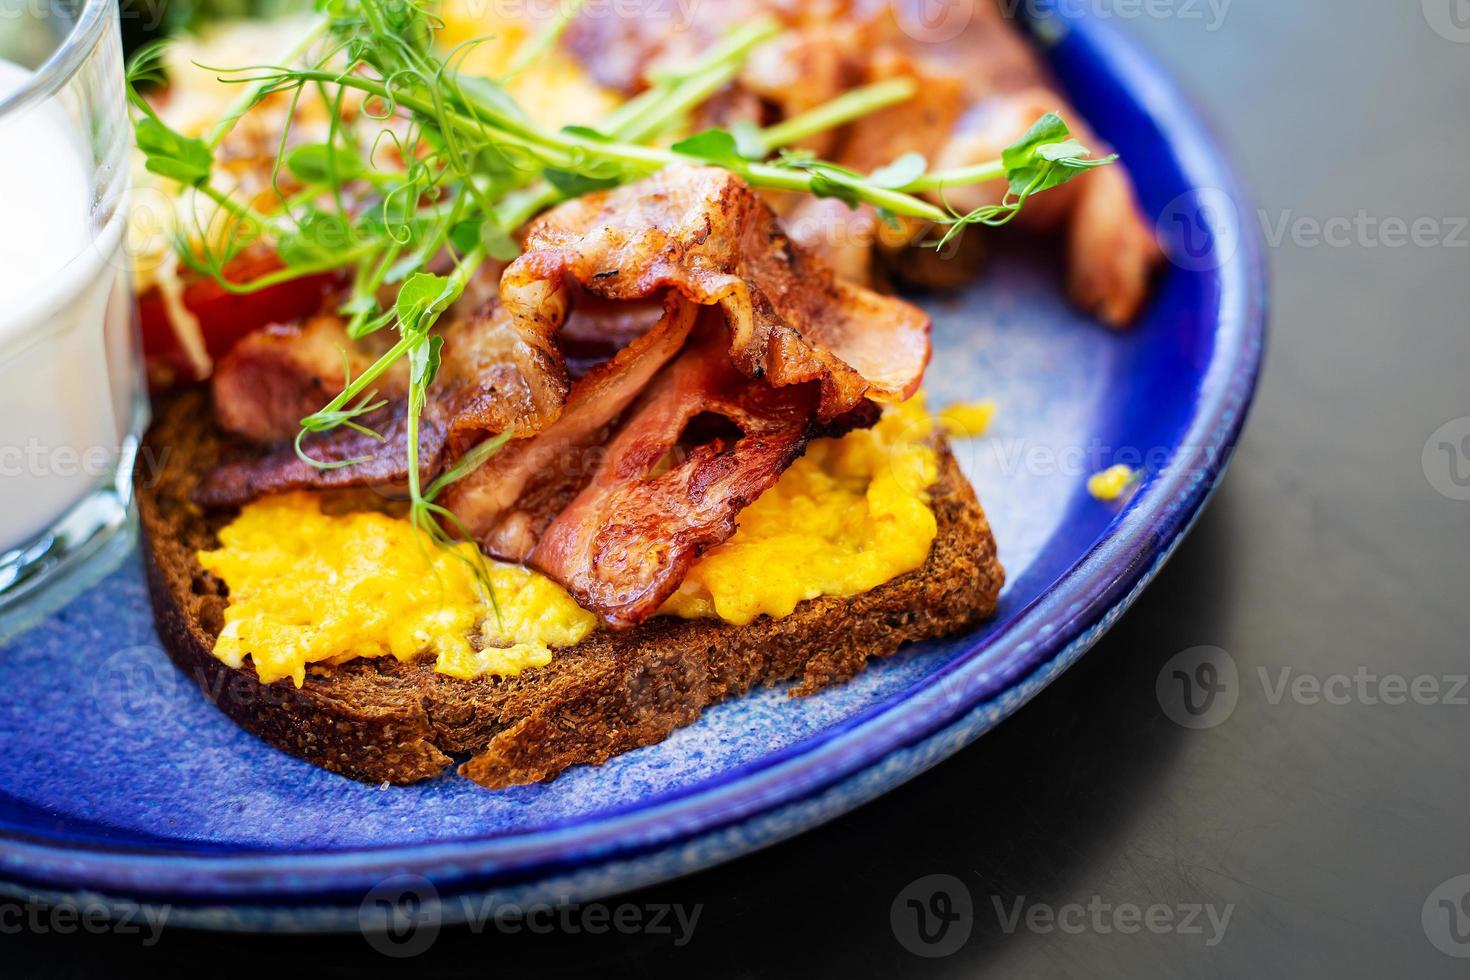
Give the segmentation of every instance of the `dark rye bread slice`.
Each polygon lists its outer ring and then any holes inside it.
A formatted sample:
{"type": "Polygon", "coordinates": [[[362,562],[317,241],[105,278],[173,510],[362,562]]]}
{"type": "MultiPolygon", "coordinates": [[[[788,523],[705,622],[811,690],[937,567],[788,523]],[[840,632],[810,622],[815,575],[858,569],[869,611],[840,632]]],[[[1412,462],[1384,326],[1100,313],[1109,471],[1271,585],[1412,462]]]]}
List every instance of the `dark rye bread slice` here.
{"type": "Polygon", "coordinates": [[[508,679],[486,678],[468,682],[434,673],[431,658],[404,664],[389,656],[312,669],[300,690],[287,680],[263,686],[249,664],[235,671],[210,654],[227,606],[226,587],[200,567],[195,552],[217,546],[216,532],[233,514],[202,512],[188,497],[201,474],[236,450],[215,430],[206,398],[194,391],[161,405],[146,442],[156,475],[138,486],[148,577],[160,638],[174,661],[232,720],[278,748],[356,780],[407,783],[437,775],[458,756],[470,756],[458,771],[486,787],[496,788],[549,779],[574,763],[599,764],[615,754],[659,741],[698,718],[704,707],[763,685],[800,677],[791,693],[803,696],[856,675],[870,657],[891,655],[902,643],[960,631],[992,614],[1003,578],[986,518],[946,446],[933,496],[939,532],[925,566],[857,597],[810,599],[780,621],[762,617],[744,627],[658,616],[627,632],[596,632],[574,647],[557,651],[550,664],[508,679]]]}

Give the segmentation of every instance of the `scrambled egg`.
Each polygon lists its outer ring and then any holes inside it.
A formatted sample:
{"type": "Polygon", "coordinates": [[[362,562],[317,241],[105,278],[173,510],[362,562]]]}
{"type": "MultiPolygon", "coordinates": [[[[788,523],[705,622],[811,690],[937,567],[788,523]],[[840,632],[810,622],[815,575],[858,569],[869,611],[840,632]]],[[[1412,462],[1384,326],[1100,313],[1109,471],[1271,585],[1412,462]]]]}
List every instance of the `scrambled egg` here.
{"type": "MultiPolygon", "coordinates": [[[[543,52],[508,84],[506,89],[532,119],[552,129],[574,123],[595,124],[620,103],[620,97],[596,84],[578,63],[555,44],[543,52]]],[[[522,44],[530,37],[535,25],[478,0],[445,0],[438,13],[444,25],[435,40],[445,52],[466,45],[451,63],[461,72],[495,79],[504,75],[522,44]]]]}
{"type": "MultiPolygon", "coordinates": [[[[288,677],[302,685],[307,665],[389,655],[405,660],[430,652],[437,655],[436,671],[464,679],[490,674],[507,677],[549,662],[553,649],[575,645],[596,627],[598,621],[550,579],[523,567],[486,560],[500,615],[486,602],[475,574],[472,545],[439,548],[406,520],[375,512],[324,514],[318,495],[293,493],[256,500],[219,533],[221,548],[199,553],[202,566],[228,584],[231,596],[214,656],[237,669],[248,655],[264,683],[288,677]]],[[[938,530],[927,492],[937,478],[938,458],[932,442],[934,424],[920,396],[889,410],[874,428],[815,442],[771,489],[740,514],[738,533],[703,556],[661,612],[688,618],[714,617],[742,625],[762,614],[785,617],[805,598],[859,595],[923,564],[938,530]]]]}
{"type": "Polygon", "coordinates": [[[1137,478],[1137,473],[1127,465],[1118,464],[1089,476],[1086,486],[1089,494],[1097,500],[1106,502],[1118,500],[1133,484],[1137,478]]]}
{"type": "Polygon", "coordinates": [[[920,395],[889,410],[874,428],[812,443],[806,455],[791,466],[774,487],[741,512],[736,535],[704,554],[662,611],[687,618],[715,616],[730,623],[745,624],[764,613],[779,618],[790,614],[799,602],[824,595],[851,596],[865,592],[924,564],[938,529],[927,491],[938,477],[938,457],[932,443],[933,425],[920,395]]]}
{"type": "Polygon", "coordinates": [[[437,653],[437,671],[465,679],[488,673],[507,677],[549,662],[552,648],[574,645],[594,629],[597,620],[551,580],[519,566],[485,562],[500,611],[499,617],[484,597],[476,575],[474,546],[438,547],[408,521],[379,513],[325,514],[313,494],[295,493],[260,499],[244,508],[237,519],[220,531],[221,548],[198,554],[203,567],[230,585],[230,600],[214,655],[237,669],[248,654],[262,682],[291,677],[298,687],[304,682],[306,664],[391,655],[405,661],[427,652],[437,653]],[[483,648],[477,650],[470,638],[483,638],[483,648]]]}
{"type": "Polygon", "coordinates": [[[952,404],[938,414],[938,420],[948,434],[957,438],[977,438],[985,433],[988,429],[997,409],[995,402],[990,399],[981,402],[952,404]]]}

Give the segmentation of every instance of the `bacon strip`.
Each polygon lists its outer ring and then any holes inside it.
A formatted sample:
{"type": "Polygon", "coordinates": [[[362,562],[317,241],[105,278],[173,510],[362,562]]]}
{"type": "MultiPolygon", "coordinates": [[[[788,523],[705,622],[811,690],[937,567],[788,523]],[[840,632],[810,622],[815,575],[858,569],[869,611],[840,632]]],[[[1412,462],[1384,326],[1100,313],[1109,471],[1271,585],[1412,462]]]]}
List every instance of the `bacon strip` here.
{"type": "MultiPolygon", "coordinates": [[[[426,480],[489,435],[510,430],[529,434],[542,426],[545,415],[562,412],[554,384],[537,386],[547,378],[533,364],[541,355],[529,355],[514,322],[491,305],[446,327],[443,365],[421,419],[421,476],[426,480]],[[543,396],[553,400],[537,406],[543,396]]],[[[224,429],[258,442],[279,444],[295,438],[301,418],[321,408],[342,386],[342,351],[348,351],[350,369],[355,374],[373,360],[348,339],[339,319],[323,317],[302,327],[274,327],[250,337],[221,365],[214,382],[216,418],[224,429]]],[[[235,506],[262,494],[287,490],[401,485],[407,481],[406,436],[406,366],[401,362],[381,378],[376,390],[390,403],[362,423],[385,438],[381,441],[345,427],[305,440],[310,456],[324,462],[369,457],[369,462],[327,470],[309,466],[291,448],[228,464],[203,482],[195,498],[206,506],[235,506]]],[[[628,338],[647,328],[648,310],[638,304],[590,305],[571,318],[581,343],[590,348],[602,338],[609,351],[622,346],[627,352],[616,362],[623,367],[645,349],[628,338]]],[[[675,352],[688,330],[687,323],[661,358],[633,374],[640,386],[675,352]]],[[[614,419],[638,392],[635,386],[606,414],[614,419]]],[[[563,377],[567,371],[554,345],[550,350],[563,377]]],[[[609,385],[603,380],[583,390],[603,393],[609,385]]],[[[607,365],[596,376],[606,379],[607,365]]],[[[692,323],[693,307],[684,315],[692,323]]]]}
{"type": "Polygon", "coordinates": [[[694,322],[698,308],[678,297],[667,298],[664,315],[655,326],[590,371],[574,385],[563,413],[554,424],[532,437],[514,441],[472,473],[448,487],[442,500],[490,554],[507,560],[523,561],[530,553],[543,529],[584,484],[596,462],[596,449],[605,442],[611,426],[656,373],[679,352],[694,322]]]}
{"type": "MultiPolygon", "coordinates": [[[[1076,113],[1004,5],[993,0],[944,5],[929,0],[724,0],[691,24],[672,30],[666,21],[605,10],[584,12],[563,36],[563,44],[600,83],[632,93],[663,67],[685,63],[717,42],[732,26],[770,13],[788,27],[779,39],[756,50],[740,80],[704,106],[704,122],[728,127],[738,117],[764,125],[819,104],[860,82],[906,74],[921,82],[916,98],[856,121],[835,148],[829,133],[810,148],[865,173],[911,151],[925,155],[934,169],[950,169],[993,159],[1046,111],[1061,111],[1080,140],[1100,154],[1107,150],[1076,113]]],[[[1115,327],[1131,322],[1147,298],[1151,276],[1163,259],[1150,222],[1142,212],[1126,170],[1118,164],[1081,177],[1032,201],[1017,221],[1022,228],[1062,234],[1066,243],[1068,291],[1073,301],[1115,327]]],[[[838,268],[862,278],[877,219],[869,208],[855,216],[807,203],[792,218],[799,241],[831,259],[838,268]]],[[[936,197],[964,211],[1000,200],[1005,188],[1000,182],[982,187],[950,188],[936,197]]],[[[956,263],[903,259],[911,278],[926,285],[954,285],[956,263]]]]}
{"type": "Polygon", "coordinates": [[[653,381],[612,441],[589,483],[544,531],[528,562],[565,586],[583,607],[596,612],[609,629],[628,629],[654,613],[678,586],[700,553],[734,534],[738,512],[771,487],[814,436],[872,423],[877,413],[869,403],[823,427],[815,419],[820,394],[814,384],[774,386],[752,382],[732,367],[718,330],[697,339],[653,381]],[[722,434],[689,449],[680,445],[692,422],[713,414],[734,425],[739,435],[722,434]]]}
{"type": "MultiPolygon", "coordinates": [[[[337,319],[323,318],[303,328],[277,327],[248,337],[220,367],[214,382],[215,415],[225,429],[260,441],[279,443],[294,439],[301,418],[317,410],[342,388],[342,350],[348,351],[353,374],[373,360],[349,340],[337,319]]],[[[431,479],[441,467],[492,432],[537,424],[539,413],[532,383],[519,367],[526,355],[510,321],[487,308],[448,326],[440,377],[426,399],[420,422],[420,479],[431,479]]],[[[288,448],[223,465],[201,482],[194,499],[205,506],[235,506],[267,493],[298,489],[333,489],[361,486],[395,487],[408,481],[406,366],[401,362],[380,378],[375,391],[389,403],[359,421],[382,440],[344,426],[306,439],[303,446],[312,458],[326,463],[365,458],[363,463],[328,469],[310,466],[288,448]]]]}
{"type": "MultiPolygon", "coordinates": [[[[300,324],[273,324],[246,336],[218,364],[212,380],[212,393],[216,419],[223,430],[261,444],[279,443],[295,437],[303,417],[313,414],[343,389],[345,369],[354,375],[371,364],[375,356],[362,348],[347,335],[343,321],[335,316],[318,316],[300,324]]],[[[406,365],[400,365],[380,378],[376,389],[386,397],[395,397],[405,391],[407,379],[406,365]]]]}
{"type": "MultiPolygon", "coordinates": [[[[237,506],[267,494],[303,489],[336,489],[365,486],[390,488],[402,485],[407,480],[407,401],[401,399],[359,420],[382,439],[342,427],[323,437],[305,439],[303,448],[312,458],[329,464],[364,457],[365,462],[325,469],[307,464],[289,447],[260,457],[226,462],[206,475],[192,495],[195,502],[207,507],[237,506]]],[[[429,399],[420,418],[419,456],[421,481],[430,479],[439,469],[448,432],[447,405],[444,399],[429,399]]]]}
{"type": "Polygon", "coordinates": [[[823,261],[792,244],[763,200],[738,177],[720,168],[668,168],[641,182],[572,200],[546,213],[529,226],[523,255],[507,267],[501,286],[502,303],[523,336],[547,330],[547,321],[564,319],[569,281],[591,294],[614,300],[638,300],[670,289],[701,305],[720,305],[728,325],[730,358],[743,374],[778,387],[819,381],[819,416],[828,421],[867,400],[900,401],[916,391],[930,353],[928,316],[910,304],[839,280],[823,261]]]}
{"type": "MultiPolygon", "coordinates": [[[[1061,112],[1078,139],[1100,156],[1108,150],[1073,109],[1034,48],[993,0],[977,3],[967,10],[963,30],[950,31],[941,23],[930,29],[925,0],[886,0],[871,12],[879,24],[888,19],[887,46],[914,62],[910,72],[921,80],[921,92],[935,91],[937,85],[960,86],[963,110],[945,136],[925,146],[907,146],[925,154],[935,170],[955,168],[994,159],[1045,112],[1061,112]]],[[[1113,326],[1124,326],[1136,317],[1148,295],[1151,276],[1163,259],[1150,222],[1143,214],[1127,170],[1118,164],[1085,174],[1030,201],[1017,219],[1018,226],[1045,233],[1062,232],[1066,243],[1068,292],[1073,302],[1113,326]]],[[[854,124],[847,143],[858,156],[890,144],[893,129],[882,117],[908,107],[899,106],[854,124]]],[[[1004,181],[946,189],[942,198],[961,212],[1000,201],[1005,191],[1004,181]]],[[[862,162],[847,154],[840,161],[866,170],[862,162]]]]}

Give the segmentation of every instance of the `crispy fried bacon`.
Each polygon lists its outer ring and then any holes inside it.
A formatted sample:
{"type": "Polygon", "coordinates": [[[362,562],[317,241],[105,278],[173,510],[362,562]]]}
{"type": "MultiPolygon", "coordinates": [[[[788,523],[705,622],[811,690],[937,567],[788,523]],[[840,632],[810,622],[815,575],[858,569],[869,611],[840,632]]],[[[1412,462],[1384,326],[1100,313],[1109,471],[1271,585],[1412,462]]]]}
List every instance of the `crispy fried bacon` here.
{"type": "Polygon", "coordinates": [[[733,535],[738,512],[772,486],[812,437],[872,423],[877,412],[869,402],[824,426],[816,420],[819,390],[813,383],[778,387],[750,380],[732,367],[720,330],[703,333],[652,381],[608,446],[589,483],[543,532],[528,562],[565,586],[582,606],[597,613],[610,629],[630,628],[654,613],[679,584],[699,554],[733,535]]]}
{"type": "Polygon", "coordinates": [[[531,432],[543,427],[560,413],[570,382],[554,336],[550,333],[529,336],[518,330],[520,324],[508,317],[498,303],[491,302],[467,318],[447,326],[441,371],[431,396],[450,406],[450,455],[457,456],[489,434],[510,431],[531,432]]]}
{"type": "MultiPolygon", "coordinates": [[[[780,38],[756,50],[739,79],[704,106],[700,123],[727,127],[740,118],[766,125],[821,103],[856,84],[901,74],[921,81],[914,99],[857,121],[843,134],[824,134],[810,146],[824,156],[865,172],[912,151],[923,154],[937,170],[992,160],[1046,111],[1061,111],[1080,140],[1100,154],[1107,150],[1071,107],[1005,4],[992,0],[949,6],[924,0],[723,0],[688,26],[609,10],[585,11],[567,30],[561,43],[601,83],[630,93],[646,85],[660,70],[685,63],[715,43],[734,25],[772,14],[787,28],[780,38]]],[[[1086,175],[1031,202],[1018,221],[1019,226],[1066,236],[1068,292],[1076,303],[1115,327],[1132,322],[1146,300],[1150,278],[1163,258],[1124,167],[1117,165],[1086,175]]],[[[877,220],[870,208],[852,215],[818,203],[792,216],[794,237],[858,276],[864,275],[877,220]]],[[[955,262],[940,263],[889,250],[905,277],[926,285],[953,285],[955,262]]],[[[948,188],[940,197],[962,211],[1000,200],[1005,184],[948,188]]]]}
{"type": "MultiPolygon", "coordinates": [[[[500,301],[446,328],[443,366],[423,412],[419,448],[423,482],[491,432],[514,431],[524,436],[446,492],[443,501],[489,553],[539,566],[613,628],[630,627],[655,612],[703,550],[731,536],[738,512],[773,484],[813,436],[872,423],[876,400],[900,400],[916,390],[929,355],[928,318],[911,305],[838,280],[827,265],[790,242],[768,206],[737,177],[716,168],[676,168],[634,185],[576,200],[549,212],[529,227],[524,252],[503,274],[500,301]],[[573,383],[560,345],[564,332],[580,343],[616,351],[573,383]],[[662,316],[649,328],[649,303],[662,303],[662,316]]],[[[363,422],[383,437],[381,441],[345,427],[305,442],[311,457],[324,462],[363,461],[328,469],[316,468],[285,448],[257,460],[228,463],[209,475],[195,495],[205,505],[235,505],[265,493],[302,488],[399,487],[408,479],[405,399],[400,397],[363,422]]],[[[325,341],[291,353],[259,341],[259,357],[298,365],[279,376],[297,392],[324,393],[309,365],[324,364],[325,341]]],[[[249,373],[236,370],[229,384],[243,405],[250,402],[249,373]]]]}
{"type": "MultiPolygon", "coordinates": [[[[267,494],[303,489],[334,489],[367,486],[389,489],[400,486],[407,480],[407,402],[400,399],[359,420],[382,439],[343,427],[324,437],[305,439],[304,450],[314,459],[327,464],[362,458],[364,462],[321,469],[300,459],[292,448],[280,449],[261,457],[226,462],[209,473],[192,494],[196,502],[207,507],[236,506],[267,494]]],[[[447,405],[443,399],[430,399],[421,416],[419,448],[421,478],[426,480],[439,470],[448,430],[447,405]]]]}
{"type": "Polygon", "coordinates": [[[443,501],[490,554],[509,560],[525,561],[549,521],[569,502],[589,477],[613,424],[660,369],[678,353],[692,327],[699,308],[676,296],[669,296],[657,324],[575,382],[563,412],[554,424],[532,437],[514,441],[477,470],[447,488],[443,501]]]}
{"type": "MultiPolygon", "coordinates": [[[[522,427],[534,430],[541,417],[533,382],[544,377],[522,366],[532,359],[508,318],[495,316],[494,304],[447,326],[440,381],[429,393],[420,423],[420,478],[431,479],[443,465],[491,433],[522,427]]],[[[355,373],[372,361],[347,339],[339,321],[326,317],[303,328],[272,328],[247,338],[220,367],[214,382],[215,413],[223,428],[259,442],[279,444],[294,439],[302,418],[317,410],[342,388],[343,351],[349,351],[349,369],[355,373]]],[[[378,380],[374,395],[388,404],[357,421],[383,438],[379,439],[346,426],[304,439],[304,449],[315,460],[331,463],[363,458],[364,462],[324,469],[305,462],[290,447],[226,464],[210,474],[194,494],[205,506],[233,506],[267,493],[298,489],[333,489],[358,486],[395,487],[407,481],[406,366],[401,362],[378,380]]],[[[553,388],[544,388],[542,397],[557,398],[553,388]]]]}
{"type": "Polygon", "coordinates": [[[720,305],[728,323],[729,357],[743,374],[778,387],[814,381],[820,383],[819,416],[827,421],[869,400],[899,401],[915,392],[930,354],[928,316],[912,305],[839,280],[823,262],[791,243],[768,206],[741,179],[725,170],[706,168],[668,168],[641,182],[573,200],[550,211],[530,225],[523,255],[508,267],[502,280],[502,303],[522,336],[554,331],[564,317],[569,283],[606,300],[640,300],[670,289],[701,305],[720,305]]]}
{"type": "MultiPolygon", "coordinates": [[[[374,357],[349,339],[342,320],[332,316],[319,316],[300,324],[274,324],[246,336],[218,363],[211,383],[216,419],[223,430],[264,445],[294,438],[302,418],[313,413],[343,389],[345,371],[355,374],[370,364],[374,357]]],[[[406,389],[406,369],[399,368],[380,379],[379,389],[386,397],[399,394],[406,389]]]]}
{"type": "MultiPolygon", "coordinates": [[[[555,384],[535,367],[513,322],[491,305],[446,327],[441,375],[426,400],[420,435],[421,478],[426,481],[488,435],[505,431],[536,432],[547,415],[563,415],[555,384]],[[549,398],[543,410],[536,401],[549,398]]],[[[215,379],[216,416],[224,428],[260,442],[279,444],[294,438],[303,417],[318,409],[342,387],[342,349],[352,351],[354,372],[369,362],[347,340],[339,321],[325,318],[304,328],[273,328],[247,340],[215,379]],[[270,420],[274,429],[258,423],[248,432],[226,419],[270,420]]],[[[230,463],[208,476],[195,495],[205,506],[233,506],[267,493],[298,489],[336,489],[360,486],[394,488],[407,482],[406,398],[398,370],[384,377],[388,405],[358,421],[384,438],[379,440],[347,427],[306,439],[303,446],[312,458],[326,463],[366,457],[363,463],[323,470],[304,462],[290,448],[230,463]]],[[[651,331],[646,304],[590,304],[571,319],[581,344],[619,355],[592,369],[580,383],[582,403],[593,397],[604,424],[618,415],[659,367],[676,353],[694,317],[694,306],[682,302],[678,315],[668,312],[651,331]],[[647,364],[633,364],[642,357],[654,358],[647,364]],[[628,339],[646,331],[645,341],[628,339]]],[[[587,417],[585,404],[559,433],[575,429],[587,417]]]]}
{"type": "MultiPolygon", "coordinates": [[[[868,400],[901,400],[916,390],[929,355],[928,317],[907,303],[839,280],[824,262],[790,243],[767,205],[740,178],[717,168],[674,168],[633,185],[575,200],[546,213],[528,229],[524,254],[504,271],[500,304],[490,304],[446,327],[443,367],[428,400],[435,427],[425,427],[420,459],[427,465],[454,459],[489,434],[510,431],[528,435],[547,429],[562,414],[573,382],[562,349],[563,332],[582,349],[643,351],[632,339],[647,328],[650,306],[671,292],[694,304],[720,307],[727,328],[729,357],[744,374],[777,387],[818,382],[820,419],[831,420],[868,400]]],[[[371,361],[348,341],[339,322],[324,317],[303,328],[279,328],[252,336],[226,361],[215,381],[216,412],[224,428],[263,443],[293,438],[298,422],[342,388],[344,350],[351,374],[371,361]]],[[[233,466],[201,488],[201,497],[222,505],[280,489],[388,484],[407,479],[406,443],[388,438],[379,444],[348,428],[308,440],[313,458],[336,461],[370,455],[370,462],[328,470],[314,468],[285,451],[233,466]]],[[[632,352],[596,374],[588,390],[600,390],[629,372],[632,352]]],[[[487,534],[508,503],[474,511],[476,534],[487,534]]],[[[390,424],[405,412],[401,393],[383,416],[390,424]]],[[[403,390],[401,377],[385,377],[389,397],[403,390]]],[[[567,428],[574,431],[586,422],[585,406],[567,428]]],[[[601,421],[610,422],[627,404],[626,398],[601,421]]]]}
{"type": "MultiPolygon", "coordinates": [[[[995,158],[1045,111],[1061,112],[1080,141],[1100,155],[1108,150],[1069,103],[1033,46],[1005,13],[1004,5],[990,0],[971,6],[962,31],[928,30],[927,0],[862,0],[877,24],[887,20],[887,46],[912,61],[911,72],[924,82],[920,92],[931,91],[938,83],[961,86],[963,111],[942,138],[920,147],[935,169],[957,168],[995,158]]],[[[1120,164],[1095,171],[1029,201],[1017,224],[1041,232],[1062,231],[1066,240],[1068,291],[1073,301],[1112,326],[1124,326],[1136,317],[1147,297],[1151,276],[1163,259],[1150,222],[1144,217],[1127,170],[1120,164]]],[[[1000,200],[1006,188],[1000,181],[945,190],[943,198],[961,212],[1000,200]]],[[[889,132],[879,115],[853,125],[847,143],[859,153],[884,146],[889,132]]],[[[862,168],[845,153],[840,161],[862,168]]]]}

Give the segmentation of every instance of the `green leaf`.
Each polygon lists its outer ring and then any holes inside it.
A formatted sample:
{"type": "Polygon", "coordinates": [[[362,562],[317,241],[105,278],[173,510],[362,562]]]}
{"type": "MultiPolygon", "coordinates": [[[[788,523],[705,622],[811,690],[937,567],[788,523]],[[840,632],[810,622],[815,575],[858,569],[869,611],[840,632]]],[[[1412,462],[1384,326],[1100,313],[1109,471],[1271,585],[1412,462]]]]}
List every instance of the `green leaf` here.
{"type": "Polygon", "coordinates": [[[504,228],[494,220],[486,219],[480,230],[481,243],[486,247],[486,254],[497,261],[508,262],[519,256],[521,252],[520,243],[504,228]]]}
{"type": "Polygon", "coordinates": [[[500,261],[509,261],[520,255],[520,248],[515,239],[492,218],[460,220],[449,232],[449,240],[459,254],[464,255],[479,245],[484,247],[487,255],[500,261]]]}
{"type": "Polygon", "coordinates": [[[501,150],[492,143],[486,142],[480,146],[475,156],[473,164],[475,174],[489,179],[497,184],[504,183],[516,175],[518,171],[517,165],[501,150]]]}
{"type": "Polygon", "coordinates": [[[610,142],[610,136],[596,129],[583,125],[572,124],[563,127],[562,131],[566,134],[597,142],[610,142]]]}
{"type": "Polygon", "coordinates": [[[927,168],[926,157],[916,152],[909,152],[890,163],[873,171],[869,178],[870,183],[886,189],[900,189],[912,183],[924,174],[927,168]]]}
{"type": "Polygon", "coordinates": [[[739,151],[737,141],[731,133],[722,129],[709,129],[675,143],[670,148],[675,152],[721,166],[739,166],[744,160],[739,151]]]}
{"type": "Polygon", "coordinates": [[[743,119],[735,122],[730,128],[730,132],[734,139],[739,155],[747,160],[754,161],[763,160],[770,152],[761,134],[760,127],[751,120],[743,119]]]}
{"type": "Polygon", "coordinates": [[[566,197],[577,197],[594,191],[606,189],[616,186],[620,183],[620,179],[614,176],[604,177],[592,177],[570,171],[548,168],[543,173],[544,178],[566,197]]]}
{"type": "Polygon", "coordinates": [[[280,237],[277,243],[277,253],[287,266],[316,265],[330,262],[354,244],[354,231],[342,216],[334,212],[312,210],[301,217],[292,231],[280,237]]]}
{"type": "Polygon", "coordinates": [[[1091,158],[1089,150],[1073,137],[1062,118],[1054,113],[1046,113],[1021,138],[1001,152],[1011,194],[1022,195],[1038,193],[1065,183],[1086,170],[1106,165],[1116,160],[1116,155],[1100,158],[1091,158]]]}
{"type": "Polygon", "coordinates": [[[1037,148],[1043,144],[1062,142],[1069,138],[1071,134],[1063,119],[1056,113],[1045,113],[1019,139],[1002,151],[1002,162],[1008,171],[1022,167],[1031,163],[1037,148]]]}
{"type": "Polygon", "coordinates": [[[811,179],[810,191],[814,196],[840,199],[855,209],[861,202],[861,192],[866,178],[857,172],[841,166],[816,159],[809,151],[783,149],[777,161],[778,165],[791,169],[807,172],[811,179]]]}
{"type": "Polygon", "coordinates": [[[463,255],[471,251],[480,242],[481,230],[484,221],[479,219],[470,219],[458,222],[450,230],[448,236],[450,243],[459,254],[463,255]]]}
{"type": "Polygon", "coordinates": [[[454,281],[447,277],[421,272],[417,272],[410,276],[400,288],[395,304],[395,312],[404,334],[426,332],[442,312],[459,297],[459,288],[454,281]]]}
{"type": "Polygon", "coordinates": [[[456,72],[447,72],[446,75],[458,89],[457,95],[463,95],[467,101],[505,118],[525,121],[526,115],[520,104],[499,84],[482,76],[456,72]]]}
{"type": "Polygon", "coordinates": [[[286,154],[285,163],[290,173],[305,184],[337,185],[360,177],[366,172],[366,164],[354,150],[339,146],[334,147],[325,143],[312,143],[294,147],[286,154]]]}
{"type": "Polygon", "coordinates": [[[413,344],[407,352],[410,370],[410,383],[416,390],[423,391],[432,383],[441,365],[441,353],[444,341],[443,337],[437,334],[426,338],[424,342],[413,344]]]}
{"type": "Polygon", "coordinates": [[[200,186],[209,180],[213,161],[211,152],[203,140],[184,136],[169,128],[156,118],[145,117],[137,121],[135,130],[137,146],[145,155],[145,165],[147,170],[189,186],[200,186]]]}

